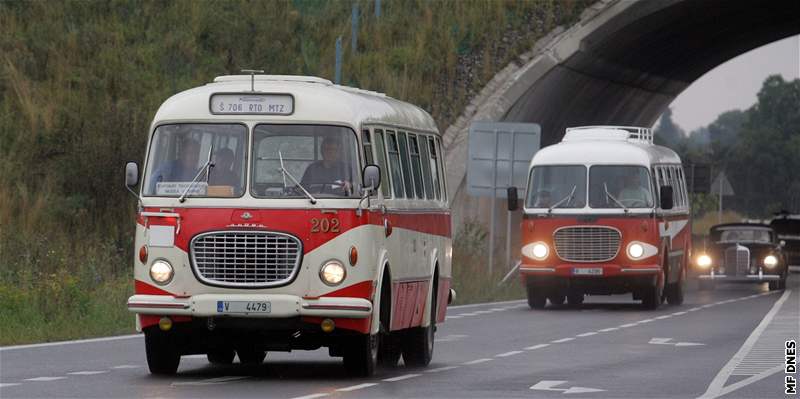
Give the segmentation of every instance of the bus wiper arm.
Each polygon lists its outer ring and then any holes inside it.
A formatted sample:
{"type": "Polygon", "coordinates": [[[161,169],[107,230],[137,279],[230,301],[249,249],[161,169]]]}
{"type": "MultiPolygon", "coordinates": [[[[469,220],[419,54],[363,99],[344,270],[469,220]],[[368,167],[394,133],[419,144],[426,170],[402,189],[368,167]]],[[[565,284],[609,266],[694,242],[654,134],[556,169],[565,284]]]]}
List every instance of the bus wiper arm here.
{"type": "MultiPolygon", "coordinates": [[[[214,168],[214,164],[212,160],[213,142],[209,149],[207,161],[199,171],[190,184],[184,191],[178,200],[181,203],[185,202],[187,194],[194,186],[203,172],[210,168],[214,168]]],[[[206,173],[206,183],[208,180],[210,173],[206,173]]]]}
{"type": "Polygon", "coordinates": [[[569,200],[570,202],[573,197],[577,186],[573,184],[573,187],[570,193],[565,197],[548,208],[548,215],[550,212],[551,214],[553,209],[559,206],[563,203],[569,200]]]}
{"type": "Polygon", "coordinates": [[[279,151],[280,168],[278,169],[283,173],[284,178],[288,176],[297,187],[299,187],[302,192],[307,196],[312,204],[316,204],[317,200],[314,196],[310,194],[290,172],[285,168],[281,152],[279,151]]]}
{"type": "Polygon", "coordinates": [[[606,196],[612,200],[618,205],[622,208],[623,208],[625,213],[629,213],[629,209],[622,203],[613,196],[612,196],[608,190],[607,185],[608,184],[604,183],[604,189],[606,196]]]}

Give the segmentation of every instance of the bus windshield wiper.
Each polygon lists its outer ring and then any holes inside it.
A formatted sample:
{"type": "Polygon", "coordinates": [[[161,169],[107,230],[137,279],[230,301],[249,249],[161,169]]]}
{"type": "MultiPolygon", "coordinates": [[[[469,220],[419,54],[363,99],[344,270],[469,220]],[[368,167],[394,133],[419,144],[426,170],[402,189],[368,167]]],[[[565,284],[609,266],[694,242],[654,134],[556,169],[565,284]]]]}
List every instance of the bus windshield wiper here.
{"type": "Polygon", "coordinates": [[[280,163],[280,167],[279,169],[282,173],[284,177],[284,186],[286,186],[285,179],[288,176],[293,183],[306,195],[312,204],[316,204],[317,201],[315,197],[309,193],[291,173],[285,168],[282,156],[281,151],[278,151],[280,163]]]}
{"type": "MultiPolygon", "coordinates": [[[[214,164],[212,160],[213,142],[209,149],[207,160],[205,164],[201,168],[190,184],[184,191],[178,199],[180,203],[184,202],[188,193],[194,186],[203,172],[210,168],[214,168],[214,164]]],[[[206,173],[206,183],[208,180],[210,173],[206,173]]]]}
{"type": "Polygon", "coordinates": [[[550,212],[551,214],[553,209],[559,206],[563,203],[566,202],[571,201],[576,190],[577,185],[573,185],[573,187],[571,191],[568,195],[557,202],[548,208],[548,215],[550,212]]]}
{"type": "Polygon", "coordinates": [[[612,196],[608,190],[607,185],[608,184],[604,183],[604,189],[606,196],[612,200],[618,205],[622,208],[623,208],[625,213],[629,213],[629,209],[622,203],[613,196],[612,196]]]}

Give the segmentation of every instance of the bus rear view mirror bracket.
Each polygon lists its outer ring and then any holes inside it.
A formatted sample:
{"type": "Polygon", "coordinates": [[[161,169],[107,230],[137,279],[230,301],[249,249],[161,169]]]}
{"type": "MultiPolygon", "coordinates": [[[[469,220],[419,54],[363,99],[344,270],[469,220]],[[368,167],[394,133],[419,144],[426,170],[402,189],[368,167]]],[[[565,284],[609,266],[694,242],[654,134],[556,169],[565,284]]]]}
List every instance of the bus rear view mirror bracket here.
{"type": "Polygon", "coordinates": [[[660,206],[662,210],[671,210],[673,207],[673,188],[670,186],[660,186],[660,206]]]}
{"type": "Polygon", "coordinates": [[[508,211],[516,211],[518,208],[518,192],[517,187],[512,186],[507,188],[508,211]]]}
{"type": "Polygon", "coordinates": [[[363,194],[357,209],[357,215],[361,216],[362,203],[366,200],[368,209],[371,206],[370,201],[370,196],[380,187],[381,179],[380,169],[377,165],[371,164],[365,166],[362,172],[362,186],[363,194]]]}

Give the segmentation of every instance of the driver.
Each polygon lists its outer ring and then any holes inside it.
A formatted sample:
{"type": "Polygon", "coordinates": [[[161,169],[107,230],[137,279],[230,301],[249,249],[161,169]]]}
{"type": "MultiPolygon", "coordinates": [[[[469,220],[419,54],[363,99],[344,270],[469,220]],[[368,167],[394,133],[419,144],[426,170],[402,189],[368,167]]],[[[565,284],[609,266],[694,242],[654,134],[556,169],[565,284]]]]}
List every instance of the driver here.
{"type": "Polygon", "coordinates": [[[634,206],[638,205],[645,206],[650,203],[650,192],[642,186],[639,177],[637,173],[629,173],[624,180],[624,187],[620,190],[618,198],[620,202],[629,206],[634,206]]]}
{"type": "Polygon", "coordinates": [[[193,180],[199,170],[198,164],[200,148],[200,142],[191,138],[187,138],[182,141],[179,154],[175,160],[169,161],[160,167],[154,172],[150,189],[151,192],[155,192],[157,183],[162,182],[188,182],[193,180]]]}
{"type": "Polygon", "coordinates": [[[323,141],[321,146],[322,160],[313,163],[307,167],[301,180],[302,185],[312,191],[320,192],[324,192],[330,189],[343,189],[345,194],[349,196],[352,190],[351,177],[349,169],[345,163],[340,160],[342,152],[341,143],[336,137],[326,137],[323,141]],[[322,186],[321,189],[315,190],[313,186],[322,186]]]}

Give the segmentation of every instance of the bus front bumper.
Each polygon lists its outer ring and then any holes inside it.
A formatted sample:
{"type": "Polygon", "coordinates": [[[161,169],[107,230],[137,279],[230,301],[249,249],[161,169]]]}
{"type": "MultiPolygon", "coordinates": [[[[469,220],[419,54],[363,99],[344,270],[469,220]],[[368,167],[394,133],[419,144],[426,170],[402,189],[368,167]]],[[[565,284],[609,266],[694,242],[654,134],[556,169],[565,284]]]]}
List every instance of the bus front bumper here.
{"type": "Polygon", "coordinates": [[[532,265],[520,264],[520,271],[521,275],[528,277],[542,276],[572,278],[597,278],[627,276],[654,275],[660,273],[662,270],[660,266],[656,264],[648,265],[638,265],[634,266],[613,264],[561,264],[549,266],[532,265]]]}
{"type": "MultiPolygon", "coordinates": [[[[275,294],[262,295],[246,294],[232,294],[228,295],[214,294],[201,294],[183,298],[164,295],[132,295],[128,300],[127,305],[129,311],[139,314],[206,317],[215,316],[249,317],[254,318],[284,318],[301,316],[314,317],[349,318],[368,318],[372,312],[372,304],[369,300],[362,298],[338,297],[323,297],[311,299],[305,299],[299,296],[275,294]],[[269,311],[248,312],[241,309],[244,303],[268,303],[269,311]],[[233,312],[230,304],[235,304],[233,312]]],[[[259,305],[259,309],[263,309],[263,305],[259,305]]]]}

